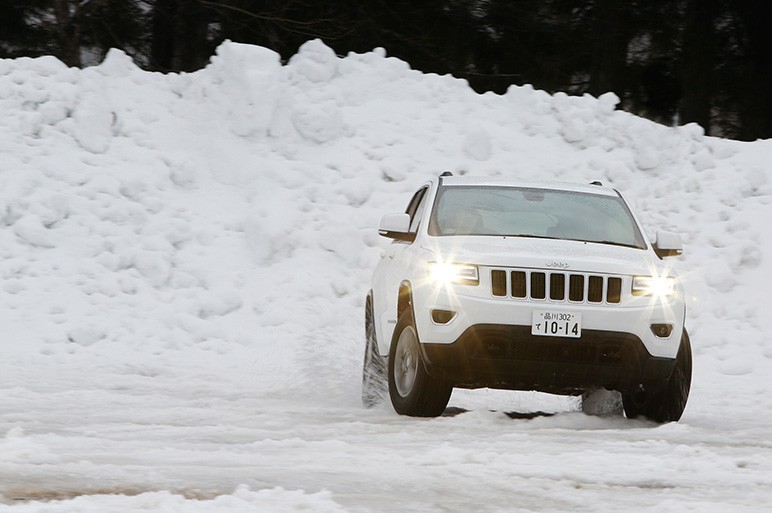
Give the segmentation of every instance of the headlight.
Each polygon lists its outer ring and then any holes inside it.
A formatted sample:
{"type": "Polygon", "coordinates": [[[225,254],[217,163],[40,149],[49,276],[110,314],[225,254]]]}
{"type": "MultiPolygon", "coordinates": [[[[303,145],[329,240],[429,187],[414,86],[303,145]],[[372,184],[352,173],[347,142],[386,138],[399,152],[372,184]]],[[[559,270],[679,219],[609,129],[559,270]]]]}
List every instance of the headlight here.
{"type": "Polygon", "coordinates": [[[669,277],[643,276],[635,276],[633,279],[632,290],[632,294],[636,296],[669,296],[673,294],[675,287],[675,278],[669,277]]]}
{"type": "Polygon", "coordinates": [[[466,285],[478,285],[479,281],[478,268],[473,265],[436,262],[429,262],[429,276],[434,283],[446,284],[454,283],[466,285]]]}

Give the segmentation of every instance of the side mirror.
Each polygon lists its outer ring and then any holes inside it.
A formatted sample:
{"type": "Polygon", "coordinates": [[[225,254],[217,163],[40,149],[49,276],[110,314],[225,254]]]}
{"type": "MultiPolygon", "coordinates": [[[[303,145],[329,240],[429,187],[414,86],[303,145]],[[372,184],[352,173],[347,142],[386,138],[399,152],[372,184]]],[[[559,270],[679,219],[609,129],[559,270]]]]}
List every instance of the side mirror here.
{"type": "Polygon", "coordinates": [[[660,230],[657,233],[656,241],[653,245],[655,253],[661,258],[681,255],[683,251],[683,246],[681,238],[678,234],[672,232],[660,230]]]}
{"type": "Polygon", "coordinates": [[[408,214],[404,213],[400,213],[396,214],[388,214],[383,217],[380,223],[379,230],[380,235],[393,239],[412,242],[415,238],[415,233],[409,233],[410,218],[408,214]]]}

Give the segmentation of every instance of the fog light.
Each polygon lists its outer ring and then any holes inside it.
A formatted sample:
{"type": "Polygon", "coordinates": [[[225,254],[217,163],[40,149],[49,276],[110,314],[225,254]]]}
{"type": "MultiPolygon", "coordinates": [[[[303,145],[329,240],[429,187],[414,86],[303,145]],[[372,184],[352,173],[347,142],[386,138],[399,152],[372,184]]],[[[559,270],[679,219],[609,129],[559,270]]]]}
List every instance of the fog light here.
{"type": "Polygon", "coordinates": [[[651,329],[655,336],[662,338],[669,338],[673,330],[673,326],[670,324],[652,324],[651,329]]]}
{"type": "Polygon", "coordinates": [[[432,320],[437,324],[446,324],[450,322],[455,316],[457,312],[445,310],[432,310],[432,320]]]}

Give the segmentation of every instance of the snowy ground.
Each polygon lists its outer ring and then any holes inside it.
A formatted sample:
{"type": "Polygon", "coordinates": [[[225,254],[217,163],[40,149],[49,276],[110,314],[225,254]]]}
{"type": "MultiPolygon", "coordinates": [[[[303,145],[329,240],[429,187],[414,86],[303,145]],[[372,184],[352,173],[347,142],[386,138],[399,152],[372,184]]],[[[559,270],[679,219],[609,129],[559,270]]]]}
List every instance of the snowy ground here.
{"type": "Polygon", "coordinates": [[[223,44],[207,69],[186,76],[143,73],[123,54],[113,51],[102,65],[79,71],[49,58],[0,62],[0,512],[492,511],[768,511],[772,498],[772,333],[766,289],[772,281],[772,183],[772,142],[739,143],[704,137],[699,127],[666,128],[615,110],[616,96],[574,98],[514,87],[504,96],[474,94],[461,80],[418,73],[380,51],[339,59],[320,43],[309,43],[284,67],[268,49],[223,44]],[[683,234],[687,252],[678,265],[689,294],[689,326],[696,359],[692,396],[681,423],[665,425],[580,414],[574,399],[535,394],[482,391],[455,393],[446,416],[432,420],[400,418],[387,407],[368,412],[359,406],[363,305],[371,271],[385,243],[374,230],[382,213],[399,211],[425,179],[439,171],[580,181],[599,179],[626,191],[649,230],[670,229],[683,234]]]}

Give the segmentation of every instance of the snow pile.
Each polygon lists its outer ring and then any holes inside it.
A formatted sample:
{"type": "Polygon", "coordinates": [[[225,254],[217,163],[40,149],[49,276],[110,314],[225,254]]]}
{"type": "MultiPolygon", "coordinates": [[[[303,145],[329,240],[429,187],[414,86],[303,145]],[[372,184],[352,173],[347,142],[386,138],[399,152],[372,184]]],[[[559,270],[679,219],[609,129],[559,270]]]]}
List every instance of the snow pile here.
{"type": "MultiPolygon", "coordinates": [[[[767,392],[772,386],[772,327],[766,319],[766,289],[772,278],[772,239],[765,225],[772,215],[772,145],[768,140],[745,144],[706,137],[697,125],[669,129],[614,109],[619,99],[610,93],[597,98],[547,94],[529,87],[513,87],[504,95],[477,95],[460,79],[419,73],[381,50],[339,58],[319,41],[310,41],[284,66],[270,49],[223,43],[207,68],[193,74],[165,75],[142,72],[121,51],[111,51],[101,65],[83,70],[69,69],[53,58],[0,60],[0,318],[3,328],[0,371],[9,376],[45,371],[55,383],[57,368],[78,368],[104,386],[127,374],[176,380],[184,387],[197,380],[220,380],[255,397],[299,397],[332,405],[357,405],[362,346],[362,308],[371,271],[386,243],[375,230],[382,214],[403,210],[412,192],[438,171],[584,182],[599,179],[626,192],[652,235],[659,228],[680,232],[687,250],[679,266],[689,295],[689,325],[696,358],[693,396],[686,416],[747,415],[752,408],[772,408],[767,392]]],[[[0,444],[0,454],[50,458],[45,449],[14,442],[13,431],[0,444]]],[[[19,377],[9,387],[31,387],[19,377]]],[[[180,501],[172,497],[135,499],[180,501]]]]}

